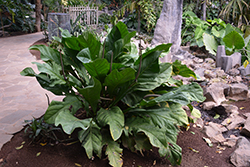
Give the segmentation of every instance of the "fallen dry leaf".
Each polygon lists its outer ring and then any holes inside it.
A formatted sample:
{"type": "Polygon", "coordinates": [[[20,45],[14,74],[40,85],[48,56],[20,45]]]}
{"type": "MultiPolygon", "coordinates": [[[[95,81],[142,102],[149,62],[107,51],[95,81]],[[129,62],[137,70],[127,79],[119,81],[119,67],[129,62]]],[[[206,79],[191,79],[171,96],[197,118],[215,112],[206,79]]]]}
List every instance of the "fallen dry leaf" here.
{"type": "Polygon", "coordinates": [[[221,151],[216,151],[216,153],[221,154],[223,152],[221,151]]]}
{"type": "Polygon", "coordinates": [[[43,146],[47,145],[47,143],[40,143],[41,146],[43,146]]]}
{"type": "Polygon", "coordinates": [[[22,145],[18,147],[16,147],[16,150],[19,150],[23,148],[23,145],[22,145]]]}
{"type": "Polygon", "coordinates": [[[80,167],[83,166],[77,163],[75,163],[76,166],[80,167]]]}
{"type": "Polygon", "coordinates": [[[36,155],[36,157],[40,156],[41,152],[38,152],[36,155]]]}
{"type": "Polygon", "coordinates": [[[156,164],[156,160],[154,160],[153,165],[154,167],[156,164]]]}
{"type": "Polygon", "coordinates": [[[200,152],[190,147],[189,148],[189,149],[196,153],[198,153],[200,152]]]}
{"type": "Polygon", "coordinates": [[[209,147],[212,147],[213,145],[210,139],[208,138],[203,137],[204,141],[205,140],[209,147]]]}

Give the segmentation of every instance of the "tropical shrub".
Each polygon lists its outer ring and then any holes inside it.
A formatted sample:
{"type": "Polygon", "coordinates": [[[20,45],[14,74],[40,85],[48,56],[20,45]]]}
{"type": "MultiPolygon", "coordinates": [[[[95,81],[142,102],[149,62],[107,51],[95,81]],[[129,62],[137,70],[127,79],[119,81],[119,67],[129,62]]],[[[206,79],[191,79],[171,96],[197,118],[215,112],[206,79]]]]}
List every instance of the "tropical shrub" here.
{"type": "Polygon", "coordinates": [[[202,88],[196,83],[192,83],[188,85],[183,85],[181,81],[175,80],[171,77],[174,75],[181,75],[185,77],[192,77],[196,78],[195,73],[177,61],[173,63],[159,63],[159,57],[163,51],[168,51],[172,44],[163,44],[148,50],[138,57],[136,46],[131,43],[131,39],[137,32],[128,32],[126,25],[120,21],[110,32],[102,44],[93,34],[88,31],[77,37],[73,36],[66,30],[62,32],[62,50],[58,50],[42,45],[33,46],[29,49],[40,50],[41,54],[41,58],[45,63],[34,62],[37,66],[40,73],[36,74],[30,67],[24,69],[20,75],[35,77],[42,87],[50,91],[56,95],[62,95],[66,97],[61,101],[52,101],[44,115],[44,122],[51,124],[60,125],[66,134],[70,134],[77,129],[79,130],[78,137],[86,151],[88,157],[91,158],[96,154],[100,159],[102,155],[102,149],[105,148],[105,154],[107,155],[111,165],[117,167],[122,166],[123,162],[121,157],[122,151],[121,145],[133,151],[143,151],[155,147],[159,148],[159,155],[168,159],[173,164],[181,164],[181,149],[176,143],[178,132],[178,126],[186,126],[189,124],[187,115],[182,106],[189,106],[192,115],[199,116],[199,111],[193,108],[190,104],[193,101],[204,101],[202,88]],[[76,117],[76,113],[84,116],[83,118],[76,117]],[[77,113],[81,108],[83,108],[83,113],[77,113]]]}
{"type": "Polygon", "coordinates": [[[184,22],[182,32],[182,43],[184,44],[189,41],[191,46],[195,46],[196,45],[200,47],[205,46],[206,48],[211,54],[216,55],[218,45],[225,45],[227,55],[230,55],[239,50],[242,49],[247,46],[248,42],[249,41],[247,37],[248,37],[250,33],[247,31],[244,33],[238,28],[230,24],[226,24],[223,20],[219,19],[210,20],[204,21],[198,18],[193,12],[190,11],[183,13],[184,22]]]}
{"type": "Polygon", "coordinates": [[[26,1],[22,2],[18,0],[0,0],[0,19],[1,23],[0,26],[0,30],[11,31],[9,32],[17,31],[30,32],[34,32],[35,30],[35,19],[31,17],[31,13],[35,7],[35,6],[31,4],[26,1]]]}

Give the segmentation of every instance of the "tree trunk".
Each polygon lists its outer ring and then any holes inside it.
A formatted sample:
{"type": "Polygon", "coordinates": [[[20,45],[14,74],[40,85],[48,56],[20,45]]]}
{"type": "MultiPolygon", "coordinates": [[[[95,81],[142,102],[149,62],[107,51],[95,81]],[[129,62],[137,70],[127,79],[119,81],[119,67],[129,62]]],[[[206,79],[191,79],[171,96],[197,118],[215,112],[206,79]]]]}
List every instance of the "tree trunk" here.
{"type": "Polygon", "coordinates": [[[203,4],[203,8],[202,12],[203,10],[203,15],[202,20],[206,21],[206,9],[207,5],[206,7],[207,0],[205,0],[203,4]]]}
{"type": "Polygon", "coordinates": [[[42,8],[41,0],[36,0],[36,28],[37,32],[40,32],[41,30],[41,6],[42,8]]]}
{"type": "Polygon", "coordinates": [[[197,0],[195,11],[194,13],[197,13],[199,9],[200,0],[197,0]]]}

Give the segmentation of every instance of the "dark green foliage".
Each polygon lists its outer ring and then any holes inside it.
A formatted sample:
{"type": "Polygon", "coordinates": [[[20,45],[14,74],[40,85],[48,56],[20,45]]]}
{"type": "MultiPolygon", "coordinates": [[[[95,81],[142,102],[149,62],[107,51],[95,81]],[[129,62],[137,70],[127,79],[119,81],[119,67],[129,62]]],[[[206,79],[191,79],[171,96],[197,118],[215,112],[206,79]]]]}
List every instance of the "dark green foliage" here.
{"type": "MultiPolygon", "coordinates": [[[[63,47],[62,51],[58,51],[54,49],[44,46],[34,46],[30,49],[39,49],[41,52],[41,59],[46,63],[42,64],[36,63],[40,72],[38,75],[30,68],[25,69],[20,73],[25,76],[31,76],[36,77],[41,86],[57,95],[65,95],[63,102],[56,101],[52,101],[47,110],[44,116],[45,123],[54,124],[57,126],[61,125],[65,133],[70,134],[76,129],[80,129],[78,137],[89,158],[96,155],[101,158],[102,147],[106,148],[105,153],[108,157],[111,165],[117,167],[122,166],[121,154],[122,154],[121,144],[133,151],[138,151],[142,152],[153,147],[158,147],[160,156],[169,159],[172,164],[181,164],[181,149],[176,143],[178,132],[178,126],[186,126],[188,123],[188,117],[182,106],[189,105],[193,101],[204,101],[202,89],[196,82],[189,85],[184,85],[179,81],[173,81],[172,75],[181,75],[185,77],[196,77],[195,74],[184,65],[177,61],[174,63],[159,63],[159,57],[161,53],[169,51],[171,44],[163,44],[148,50],[141,55],[137,55],[131,42],[131,38],[135,36],[136,32],[129,32],[125,24],[121,22],[114,26],[103,42],[99,41],[96,36],[89,32],[85,32],[81,35],[77,37],[70,35],[67,31],[63,31],[61,43],[63,47]],[[85,109],[83,113],[86,117],[80,119],[74,114],[81,108],[85,109]]],[[[199,115],[199,112],[190,107],[193,115],[199,115]]]]}
{"type": "Polygon", "coordinates": [[[0,0],[0,22],[1,20],[0,28],[5,27],[4,30],[7,31],[17,31],[30,32],[34,32],[35,30],[35,19],[31,17],[31,12],[34,10],[35,6],[31,4],[26,0],[23,1],[19,0],[0,0]]]}

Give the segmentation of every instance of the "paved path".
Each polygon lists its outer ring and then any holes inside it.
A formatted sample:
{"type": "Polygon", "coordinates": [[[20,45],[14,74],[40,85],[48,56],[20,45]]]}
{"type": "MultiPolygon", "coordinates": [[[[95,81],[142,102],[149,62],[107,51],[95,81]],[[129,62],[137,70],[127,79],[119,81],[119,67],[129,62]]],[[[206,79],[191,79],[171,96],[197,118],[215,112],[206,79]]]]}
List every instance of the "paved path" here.
{"type": "Polygon", "coordinates": [[[39,84],[34,77],[25,77],[20,75],[20,73],[24,68],[29,67],[36,69],[36,66],[30,63],[36,61],[41,63],[35,57],[31,55],[28,49],[30,45],[44,37],[41,33],[34,33],[32,34],[24,35],[4,38],[0,38],[0,149],[2,148],[3,144],[10,140],[13,136],[11,134],[16,132],[22,129],[24,120],[29,120],[33,117],[38,117],[42,115],[46,110],[48,106],[47,103],[47,99],[45,93],[49,94],[50,100],[56,98],[53,94],[41,88],[39,84]]]}

